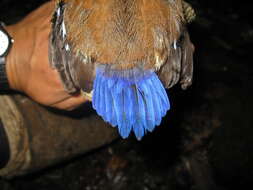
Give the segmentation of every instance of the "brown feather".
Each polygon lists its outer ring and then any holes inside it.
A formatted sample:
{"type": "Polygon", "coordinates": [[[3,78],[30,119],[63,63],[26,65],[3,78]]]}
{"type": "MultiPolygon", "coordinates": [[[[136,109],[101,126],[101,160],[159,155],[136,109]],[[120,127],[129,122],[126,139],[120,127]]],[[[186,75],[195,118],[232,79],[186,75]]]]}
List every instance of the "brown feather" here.
{"type": "Polygon", "coordinates": [[[172,48],[171,52],[166,64],[164,64],[158,72],[159,77],[160,79],[163,83],[166,88],[170,88],[173,86],[180,80],[181,86],[184,90],[185,89],[192,84],[193,66],[193,59],[194,47],[190,40],[190,37],[185,27],[182,32],[182,34],[181,39],[177,42],[179,43],[177,48],[176,49],[172,48]]]}
{"type": "Polygon", "coordinates": [[[111,64],[112,68],[122,70],[138,67],[155,70],[158,74],[165,87],[170,88],[180,80],[183,88],[185,88],[191,83],[192,73],[192,56],[194,49],[184,25],[186,24],[183,13],[182,0],[61,0],[56,0],[57,5],[64,3],[64,12],[62,16],[67,32],[66,40],[61,38],[61,25],[56,23],[61,19],[53,23],[51,38],[50,52],[52,65],[59,71],[65,87],[69,92],[73,92],[82,88],[86,92],[91,92],[94,77],[96,64],[111,64]],[[184,38],[180,47],[174,49],[173,44],[183,34],[184,38]],[[67,44],[70,48],[69,52],[64,48],[67,44]]]}
{"type": "Polygon", "coordinates": [[[68,30],[68,41],[74,45],[74,51],[79,54],[83,55],[87,55],[93,58],[97,63],[114,64],[117,69],[128,69],[144,63],[146,68],[154,68],[155,62],[155,54],[168,55],[171,43],[181,34],[179,30],[182,19],[181,1],[177,4],[162,0],[74,0],[68,0],[66,8],[65,17],[66,26],[68,30]],[[159,44],[161,39],[156,37],[158,30],[164,42],[162,51],[159,44]]]}
{"type": "Polygon", "coordinates": [[[193,72],[193,54],[195,49],[193,44],[191,43],[189,34],[185,29],[184,34],[185,38],[182,44],[182,68],[180,81],[181,85],[182,88],[185,89],[191,85],[192,84],[193,72]]]}

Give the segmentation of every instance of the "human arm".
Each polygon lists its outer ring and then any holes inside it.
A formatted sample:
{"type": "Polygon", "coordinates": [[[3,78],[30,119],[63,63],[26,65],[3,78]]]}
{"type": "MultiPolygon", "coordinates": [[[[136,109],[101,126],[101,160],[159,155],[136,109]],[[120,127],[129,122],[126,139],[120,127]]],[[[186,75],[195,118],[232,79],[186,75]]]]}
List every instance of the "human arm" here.
{"type": "Polygon", "coordinates": [[[31,13],[21,21],[16,24],[7,27],[6,29],[15,41],[6,61],[6,70],[11,89],[17,90],[26,94],[34,100],[44,105],[62,109],[71,110],[87,100],[80,94],[70,95],[64,89],[61,83],[58,73],[50,67],[48,59],[48,39],[51,27],[51,18],[54,7],[54,2],[48,2],[31,13]]]}

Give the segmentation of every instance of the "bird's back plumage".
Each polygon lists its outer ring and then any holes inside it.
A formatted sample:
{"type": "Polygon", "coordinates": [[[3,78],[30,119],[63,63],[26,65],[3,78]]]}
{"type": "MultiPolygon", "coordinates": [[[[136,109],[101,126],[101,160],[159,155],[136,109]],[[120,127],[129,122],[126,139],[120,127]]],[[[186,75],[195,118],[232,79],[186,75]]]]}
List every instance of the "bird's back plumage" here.
{"type": "MultiPolygon", "coordinates": [[[[168,57],[171,47],[171,42],[179,38],[181,30],[180,26],[183,19],[182,12],[182,6],[175,3],[169,3],[165,0],[95,0],[79,0],[73,1],[66,1],[67,4],[64,16],[64,20],[68,31],[67,39],[72,45],[75,52],[82,56],[89,56],[94,58],[97,62],[107,64],[112,64],[119,69],[130,69],[141,63],[147,68],[154,68],[154,65],[158,65],[156,61],[157,56],[164,57],[168,57]]],[[[164,63],[166,58],[163,58],[164,63]]]]}

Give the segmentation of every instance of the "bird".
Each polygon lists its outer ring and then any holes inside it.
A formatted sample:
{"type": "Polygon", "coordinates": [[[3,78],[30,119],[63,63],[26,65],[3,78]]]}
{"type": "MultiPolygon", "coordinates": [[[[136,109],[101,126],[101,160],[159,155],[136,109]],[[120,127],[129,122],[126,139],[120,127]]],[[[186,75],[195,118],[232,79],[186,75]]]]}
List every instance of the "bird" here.
{"type": "Polygon", "coordinates": [[[101,117],[112,126],[117,128],[121,137],[125,139],[133,132],[139,141],[145,134],[152,131],[161,124],[162,119],[170,108],[170,103],[166,89],[170,88],[179,82],[183,90],[192,84],[194,46],[190,39],[187,26],[196,16],[193,8],[187,3],[181,0],[55,0],[55,12],[52,17],[52,29],[49,38],[49,58],[51,67],[58,71],[63,85],[67,92],[72,93],[81,92],[91,99],[92,106],[101,117]]]}

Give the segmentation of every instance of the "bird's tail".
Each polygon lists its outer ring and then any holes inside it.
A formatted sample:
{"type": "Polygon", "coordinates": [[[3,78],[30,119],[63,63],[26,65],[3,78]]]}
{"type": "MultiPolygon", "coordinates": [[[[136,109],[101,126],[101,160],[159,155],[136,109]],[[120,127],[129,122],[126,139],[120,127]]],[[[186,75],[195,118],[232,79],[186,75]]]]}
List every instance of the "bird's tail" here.
{"type": "Polygon", "coordinates": [[[144,135],[146,131],[153,131],[156,125],[160,125],[162,118],[170,108],[170,104],[165,89],[155,72],[151,70],[136,69],[126,70],[112,70],[109,66],[98,66],[96,70],[96,75],[94,83],[94,89],[92,103],[93,107],[102,118],[113,126],[118,126],[119,133],[123,138],[127,138],[132,130],[139,141],[144,135]]]}

